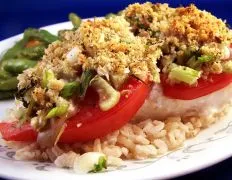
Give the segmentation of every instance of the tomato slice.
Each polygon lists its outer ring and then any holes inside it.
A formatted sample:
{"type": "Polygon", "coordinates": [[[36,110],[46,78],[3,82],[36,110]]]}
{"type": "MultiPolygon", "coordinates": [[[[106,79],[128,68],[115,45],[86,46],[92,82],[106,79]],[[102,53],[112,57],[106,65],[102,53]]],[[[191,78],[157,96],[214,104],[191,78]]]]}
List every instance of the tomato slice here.
{"type": "MultiPolygon", "coordinates": [[[[121,90],[121,97],[119,103],[114,107],[108,111],[101,111],[98,105],[98,96],[95,91],[90,88],[87,92],[85,100],[80,104],[80,109],[78,113],[74,116],[67,120],[67,125],[59,141],[63,143],[68,143],[83,142],[91,140],[104,136],[113,131],[118,129],[127,123],[135,114],[144,102],[150,90],[150,86],[133,77],[131,77],[124,85],[121,90]]],[[[23,125],[20,129],[15,126],[15,123],[0,123],[0,131],[2,135],[5,140],[18,141],[36,141],[37,133],[28,125],[23,125]]]]}
{"type": "Polygon", "coordinates": [[[9,141],[35,141],[37,137],[37,132],[29,125],[31,124],[26,124],[20,127],[17,126],[17,123],[14,122],[10,123],[2,122],[4,123],[0,123],[0,131],[4,140],[9,141]]]}
{"type": "Polygon", "coordinates": [[[175,99],[188,100],[190,100],[198,98],[209,94],[213,92],[223,88],[230,84],[232,81],[232,74],[222,73],[220,74],[210,74],[207,79],[208,80],[202,79],[202,78],[198,80],[197,86],[192,87],[185,84],[176,84],[172,85],[168,83],[166,77],[163,75],[161,79],[163,92],[165,96],[175,99]]]}

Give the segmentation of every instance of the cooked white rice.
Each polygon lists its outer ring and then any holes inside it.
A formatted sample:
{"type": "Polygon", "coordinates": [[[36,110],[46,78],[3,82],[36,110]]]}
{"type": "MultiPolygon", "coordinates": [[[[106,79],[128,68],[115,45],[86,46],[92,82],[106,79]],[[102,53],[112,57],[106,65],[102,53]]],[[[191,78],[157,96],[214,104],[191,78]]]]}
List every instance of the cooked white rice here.
{"type": "Polygon", "coordinates": [[[208,126],[225,115],[230,106],[229,104],[221,108],[220,113],[214,113],[214,115],[209,118],[201,117],[186,117],[181,119],[180,117],[170,117],[163,121],[153,120],[149,119],[139,122],[131,122],[127,124],[119,130],[113,132],[102,138],[83,144],[79,143],[71,144],[58,144],[51,148],[45,149],[41,149],[38,144],[34,143],[31,144],[18,142],[7,142],[8,146],[16,149],[15,159],[20,160],[25,160],[48,161],[53,162],[58,167],[62,167],[73,168],[73,165],[80,155],[86,152],[101,152],[105,154],[109,157],[111,157],[112,164],[116,164],[122,160],[131,159],[142,159],[153,158],[166,153],[171,150],[181,147],[184,143],[186,139],[194,137],[207,125],[208,126]]]}

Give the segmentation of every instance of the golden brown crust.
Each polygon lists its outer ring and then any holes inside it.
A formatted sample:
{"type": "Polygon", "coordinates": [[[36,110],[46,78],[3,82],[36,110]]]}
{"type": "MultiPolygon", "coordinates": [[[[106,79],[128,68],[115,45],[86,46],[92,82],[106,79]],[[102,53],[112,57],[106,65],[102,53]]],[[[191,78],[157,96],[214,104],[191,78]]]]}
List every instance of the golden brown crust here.
{"type": "Polygon", "coordinates": [[[222,20],[217,18],[210,13],[205,11],[202,11],[196,8],[196,6],[192,4],[193,5],[191,5],[187,7],[182,7],[176,8],[175,15],[170,19],[169,34],[177,36],[180,38],[184,38],[186,40],[190,43],[196,41],[200,44],[213,42],[220,43],[226,41],[230,41],[232,37],[231,34],[226,26],[226,25],[222,20]]]}

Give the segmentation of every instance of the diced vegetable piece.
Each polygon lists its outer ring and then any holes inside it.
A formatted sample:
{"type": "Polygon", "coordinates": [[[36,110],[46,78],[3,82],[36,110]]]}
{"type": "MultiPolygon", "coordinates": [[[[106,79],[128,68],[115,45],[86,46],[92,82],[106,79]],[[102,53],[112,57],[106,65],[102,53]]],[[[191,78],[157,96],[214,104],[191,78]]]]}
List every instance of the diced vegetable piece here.
{"type": "Polygon", "coordinates": [[[80,83],[76,81],[74,82],[70,82],[66,84],[65,85],[61,91],[60,94],[63,98],[69,98],[73,96],[75,94],[79,95],[80,89],[80,83]]]}
{"type": "Polygon", "coordinates": [[[55,117],[59,117],[63,115],[67,112],[68,108],[68,106],[69,105],[65,104],[57,107],[52,108],[48,113],[46,117],[46,119],[54,118],[55,117]]]}
{"type": "Polygon", "coordinates": [[[103,171],[103,170],[107,168],[107,164],[106,163],[107,161],[105,156],[101,156],[101,158],[100,156],[97,164],[94,164],[94,169],[91,171],[90,172],[94,173],[103,171]]]}
{"type": "Polygon", "coordinates": [[[85,173],[92,172],[99,172],[107,168],[107,158],[105,154],[97,152],[89,152],[82,155],[74,161],[74,171],[79,172],[85,173]]]}
{"type": "Polygon", "coordinates": [[[9,72],[17,75],[17,74],[21,73],[26,69],[34,67],[37,63],[37,61],[30,60],[26,59],[8,59],[6,60],[5,60],[3,64],[4,70],[8,71],[9,72]]]}
{"type": "Polygon", "coordinates": [[[74,28],[78,29],[81,23],[81,19],[78,15],[74,13],[70,13],[69,15],[69,19],[72,23],[74,27],[74,28]]]}
{"type": "Polygon", "coordinates": [[[208,62],[212,60],[213,60],[213,56],[209,55],[202,55],[196,59],[202,63],[204,62],[208,62]]]}
{"type": "Polygon", "coordinates": [[[80,97],[83,98],[85,96],[87,89],[89,86],[89,84],[94,75],[94,74],[93,70],[87,70],[83,72],[81,76],[81,80],[80,93],[80,97]]]}
{"type": "Polygon", "coordinates": [[[196,69],[200,67],[202,63],[201,62],[197,60],[195,56],[193,56],[187,61],[186,65],[191,68],[196,69]]]}
{"type": "Polygon", "coordinates": [[[50,80],[55,79],[55,76],[52,70],[48,69],[50,70],[45,70],[43,74],[42,82],[42,86],[43,88],[47,87],[48,84],[50,80]]]}
{"type": "Polygon", "coordinates": [[[232,61],[227,61],[224,63],[222,63],[223,71],[223,72],[232,73],[232,61]]]}
{"type": "Polygon", "coordinates": [[[200,77],[201,76],[201,72],[184,66],[177,66],[173,68],[172,68],[169,74],[168,78],[172,80],[176,80],[187,83],[187,84],[191,85],[197,82],[197,81],[200,77]]]}
{"type": "Polygon", "coordinates": [[[119,102],[120,98],[120,93],[113,88],[108,82],[99,76],[97,74],[91,81],[91,86],[93,86],[98,93],[99,95],[99,106],[102,111],[107,111],[112,108],[119,102]]]}

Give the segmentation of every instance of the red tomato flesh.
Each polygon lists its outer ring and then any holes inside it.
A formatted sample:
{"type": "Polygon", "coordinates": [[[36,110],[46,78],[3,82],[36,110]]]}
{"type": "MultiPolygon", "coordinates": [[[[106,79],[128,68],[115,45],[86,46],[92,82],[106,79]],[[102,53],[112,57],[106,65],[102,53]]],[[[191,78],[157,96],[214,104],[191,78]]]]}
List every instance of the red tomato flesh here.
{"type": "MultiPolygon", "coordinates": [[[[133,77],[131,77],[124,85],[121,90],[121,97],[119,103],[114,107],[108,111],[101,111],[98,105],[98,96],[90,87],[87,92],[86,97],[84,101],[80,103],[80,109],[75,116],[71,117],[67,122],[67,126],[64,131],[60,138],[59,142],[66,143],[84,142],[98,138],[106,135],[111,132],[120,128],[128,122],[135,114],[142,105],[147,96],[150,91],[150,86],[133,77]]],[[[0,123],[0,131],[2,135],[4,140],[19,141],[36,141],[37,137],[37,132],[29,125],[24,125],[20,128],[16,128],[15,123],[0,123]]]]}
{"type": "Polygon", "coordinates": [[[208,80],[202,79],[202,78],[198,80],[198,82],[196,86],[187,86],[189,85],[183,83],[179,84],[174,84],[172,85],[168,83],[164,75],[161,79],[163,92],[165,96],[175,99],[188,100],[190,100],[198,98],[209,94],[213,92],[221,89],[225,87],[231,83],[232,81],[232,74],[222,73],[220,74],[210,74],[207,79],[208,80]]]}

